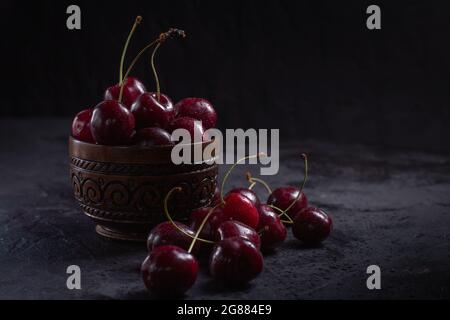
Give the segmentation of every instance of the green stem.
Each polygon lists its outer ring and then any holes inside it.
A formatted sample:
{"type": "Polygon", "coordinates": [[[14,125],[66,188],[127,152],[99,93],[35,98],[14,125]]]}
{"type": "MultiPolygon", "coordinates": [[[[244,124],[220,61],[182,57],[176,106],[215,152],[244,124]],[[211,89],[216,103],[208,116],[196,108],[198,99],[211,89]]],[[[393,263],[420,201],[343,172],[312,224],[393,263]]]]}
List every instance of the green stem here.
{"type": "Polygon", "coordinates": [[[265,156],[267,154],[263,153],[257,153],[259,154],[244,157],[240,159],[230,167],[230,168],[225,175],[221,185],[221,199],[223,204],[224,202],[224,198],[223,198],[225,182],[226,182],[230,174],[239,163],[248,159],[257,158],[261,156],[265,156]]]}
{"type": "Polygon", "coordinates": [[[161,94],[160,89],[160,85],[158,75],[155,67],[154,60],[155,55],[161,44],[161,42],[158,42],[158,43],[153,50],[151,57],[151,65],[155,80],[156,84],[157,94],[157,99],[159,103],[160,101],[160,96],[161,94]]]}
{"type": "Polygon", "coordinates": [[[302,156],[304,160],[304,178],[301,187],[297,196],[292,202],[284,211],[285,212],[289,211],[295,204],[300,198],[301,196],[305,185],[308,177],[308,164],[307,155],[303,153],[302,156]]]}
{"type": "Polygon", "coordinates": [[[253,184],[258,183],[262,184],[265,187],[269,194],[273,193],[269,185],[263,180],[258,178],[254,178],[249,171],[248,173],[247,171],[246,176],[247,181],[253,184]]]}
{"type": "MultiPolygon", "coordinates": [[[[192,253],[191,252],[197,239],[201,240],[200,239],[199,236],[204,227],[205,224],[215,209],[221,205],[222,204],[218,204],[210,209],[197,230],[192,242],[188,250],[188,253],[192,253]]],[[[212,243],[214,243],[213,241],[212,243]]]]}
{"type": "Polygon", "coordinates": [[[120,62],[119,79],[119,84],[122,84],[123,80],[124,80],[123,75],[123,67],[126,54],[130,41],[137,27],[140,23],[142,21],[142,17],[141,16],[137,16],[130,32],[128,36],[123,49],[121,58],[120,62]]]}
{"type": "Polygon", "coordinates": [[[195,238],[191,235],[178,226],[169,213],[168,206],[168,200],[172,194],[173,192],[177,191],[177,192],[182,190],[182,188],[180,187],[173,187],[167,194],[164,200],[164,211],[167,218],[180,232],[189,237],[193,239],[197,239],[200,241],[207,243],[213,243],[215,242],[211,241],[197,237],[195,238]]]}

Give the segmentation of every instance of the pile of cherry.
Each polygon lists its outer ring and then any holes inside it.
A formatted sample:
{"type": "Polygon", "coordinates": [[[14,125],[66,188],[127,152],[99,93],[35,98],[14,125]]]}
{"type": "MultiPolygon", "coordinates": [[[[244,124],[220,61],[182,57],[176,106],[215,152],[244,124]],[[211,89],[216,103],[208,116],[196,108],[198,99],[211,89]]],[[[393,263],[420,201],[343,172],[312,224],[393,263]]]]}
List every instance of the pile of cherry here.
{"type": "Polygon", "coordinates": [[[154,57],[159,47],[168,39],[174,37],[185,37],[184,31],[172,28],[166,32],[159,35],[159,37],[141,50],[123,76],[123,64],[129,41],[135,29],[140,22],[142,18],[138,16],[129,35],[123,51],[120,67],[119,83],[106,89],[103,100],[93,108],[83,110],[76,115],[72,123],[72,137],[85,142],[106,145],[138,145],[142,146],[173,145],[171,138],[172,131],[176,129],[186,129],[191,135],[191,141],[197,137],[203,141],[205,130],[216,126],[217,114],[210,102],[201,98],[185,98],[174,105],[168,96],[160,92],[159,80],[154,63],[154,57]],[[151,62],[156,84],[156,92],[147,92],[142,82],[136,78],[128,76],[134,65],[146,50],[153,48],[151,62]]]}
{"type": "Polygon", "coordinates": [[[173,220],[168,210],[168,203],[173,192],[182,192],[181,188],[173,188],[165,197],[165,211],[168,221],[158,225],[150,232],[147,243],[149,254],[140,267],[143,280],[148,290],[159,295],[182,295],[195,283],[199,268],[198,258],[209,255],[209,273],[215,279],[228,285],[242,285],[257,277],[263,270],[263,252],[271,251],[284,242],[287,235],[286,226],[292,226],[293,235],[307,246],[316,246],[328,237],[332,228],[332,220],[323,210],[309,205],[303,190],[308,172],[306,155],[303,155],[305,162],[305,175],[301,188],[291,187],[281,187],[271,191],[270,187],[261,179],[253,178],[248,174],[247,178],[251,184],[248,188],[235,188],[222,197],[225,182],[233,166],[223,180],[221,191],[217,188],[210,206],[192,210],[188,225],[173,220]],[[264,184],[270,194],[264,205],[252,189],[257,182],[264,184]]]}

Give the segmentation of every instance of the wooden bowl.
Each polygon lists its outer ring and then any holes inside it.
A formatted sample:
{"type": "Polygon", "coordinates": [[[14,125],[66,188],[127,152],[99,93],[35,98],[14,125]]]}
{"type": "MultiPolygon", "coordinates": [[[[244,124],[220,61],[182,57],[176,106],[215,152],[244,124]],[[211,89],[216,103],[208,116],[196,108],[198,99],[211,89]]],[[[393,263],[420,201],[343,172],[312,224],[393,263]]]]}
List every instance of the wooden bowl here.
{"type": "MultiPolygon", "coordinates": [[[[169,201],[170,212],[174,219],[182,221],[187,220],[192,209],[210,204],[215,190],[218,171],[218,165],[208,163],[209,158],[200,163],[176,165],[171,162],[171,146],[140,147],[136,146],[121,147],[98,145],[82,142],[70,137],[69,142],[70,168],[70,175],[75,197],[78,201],[84,213],[96,222],[96,232],[103,236],[121,240],[144,241],[152,227],[166,219],[163,208],[164,197],[173,187],[181,187],[182,191],[173,193],[169,201]]],[[[203,148],[214,141],[200,143],[203,148]]]]}

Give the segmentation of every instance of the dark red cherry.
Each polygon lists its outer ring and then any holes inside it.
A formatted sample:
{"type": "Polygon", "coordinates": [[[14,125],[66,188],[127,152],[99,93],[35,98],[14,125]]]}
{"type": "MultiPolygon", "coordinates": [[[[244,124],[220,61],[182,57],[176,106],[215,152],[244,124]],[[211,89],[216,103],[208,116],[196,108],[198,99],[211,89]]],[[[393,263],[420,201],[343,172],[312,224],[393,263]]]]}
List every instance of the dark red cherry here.
{"type": "Polygon", "coordinates": [[[205,129],[206,130],[210,128],[215,127],[217,120],[217,116],[216,112],[210,102],[205,99],[199,98],[184,98],[176,104],[175,108],[177,113],[178,117],[190,117],[201,121],[205,129]]]}
{"type": "Polygon", "coordinates": [[[317,245],[328,237],[331,232],[332,228],[332,219],[321,209],[313,207],[308,207],[297,214],[294,220],[292,228],[293,233],[295,237],[303,242],[308,245],[317,245]]]}
{"type": "Polygon", "coordinates": [[[141,274],[146,287],[150,291],[159,295],[166,296],[178,296],[183,294],[192,287],[196,280],[198,272],[198,263],[194,256],[183,249],[172,245],[158,247],[153,250],[144,261],[141,266],[141,274]]]}
{"type": "Polygon", "coordinates": [[[191,137],[191,142],[199,142],[203,141],[204,137],[205,130],[203,126],[200,121],[197,120],[189,117],[178,117],[180,118],[175,118],[169,125],[169,131],[172,132],[177,129],[184,129],[188,131],[190,133],[191,137]]]}
{"type": "Polygon", "coordinates": [[[247,282],[257,277],[261,272],[263,268],[263,258],[260,252],[253,243],[245,239],[238,237],[223,239],[215,245],[210,260],[209,267],[211,275],[216,279],[220,281],[231,285],[242,284],[247,282]]]}
{"type": "MultiPolygon", "coordinates": [[[[290,205],[297,197],[300,192],[298,188],[289,186],[287,187],[281,187],[274,190],[270,195],[266,204],[275,206],[282,210],[287,209],[290,205]]],[[[286,213],[293,219],[298,212],[302,210],[308,206],[308,202],[306,197],[302,191],[299,199],[295,203],[286,213]]]]}
{"type": "Polygon", "coordinates": [[[136,128],[139,129],[156,126],[166,128],[173,119],[174,119],[175,115],[174,109],[172,103],[169,98],[164,95],[161,95],[161,99],[162,100],[158,101],[155,93],[146,92],[146,93],[141,94],[131,107],[131,111],[135,117],[136,123],[136,128]]]}
{"type": "Polygon", "coordinates": [[[91,120],[91,132],[96,143],[104,145],[121,145],[130,143],[132,134],[134,133],[135,123],[134,117],[126,107],[117,101],[107,100],[99,103],[94,109],[91,120]]]}
{"type": "Polygon", "coordinates": [[[242,223],[238,221],[226,221],[221,224],[218,228],[216,232],[216,242],[224,239],[236,237],[240,237],[249,241],[255,245],[259,249],[261,245],[260,237],[257,232],[253,229],[242,223]]]}
{"type": "Polygon", "coordinates": [[[257,209],[253,204],[251,200],[245,196],[239,193],[229,193],[224,199],[225,203],[223,207],[223,210],[226,216],[228,216],[230,219],[239,221],[256,230],[259,222],[259,215],[257,209]]]}
{"type": "MultiPolygon", "coordinates": [[[[143,84],[136,78],[132,77],[128,77],[124,82],[124,86],[122,96],[122,102],[129,110],[132,105],[142,93],[144,93],[146,90],[143,84]]],[[[113,100],[118,101],[120,92],[120,84],[117,84],[108,88],[107,88],[104,94],[104,100],[113,100]]]]}
{"type": "Polygon", "coordinates": [[[257,208],[259,207],[260,203],[260,201],[258,197],[255,192],[247,188],[234,188],[227,193],[227,195],[232,193],[236,193],[244,195],[246,197],[251,200],[252,204],[257,208]]]}
{"type": "Polygon", "coordinates": [[[87,109],[78,113],[75,117],[72,123],[72,135],[75,139],[86,142],[91,143],[95,143],[94,139],[92,135],[90,127],[92,114],[94,109],[87,109]]]}
{"type": "Polygon", "coordinates": [[[165,130],[161,128],[157,127],[152,127],[146,128],[140,130],[133,136],[133,140],[135,144],[140,146],[147,147],[163,145],[171,145],[175,144],[171,140],[171,135],[165,130]]]}
{"type": "Polygon", "coordinates": [[[261,246],[263,250],[270,250],[274,248],[283,242],[286,238],[287,232],[286,228],[281,221],[279,217],[273,209],[267,205],[264,204],[259,206],[259,225],[257,229],[260,233],[261,242],[261,246]]]}
{"type": "MultiPolygon", "coordinates": [[[[229,218],[224,212],[222,208],[216,207],[206,222],[200,234],[201,238],[209,240],[214,241],[216,237],[216,232],[219,226],[224,222],[229,220],[229,218]]],[[[191,230],[195,232],[198,230],[202,222],[210,210],[212,208],[206,207],[202,207],[192,211],[189,224],[191,230]]]]}
{"type": "MultiPolygon", "coordinates": [[[[184,233],[176,228],[172,222],[168,221],[159,224],[152,229],[148,237],[147,242],[147,247],[150,252],[156,248],[160,246],[167,245],[173,245],[179,247],[183,249],[188,250],[190,246],[195,235],[195,232],[187,226],[180,222],[173,222],[181,229],[186,233],[184,233]]],[[[194,248],[194,254],[198,253],[200,246],[200,241],[196,241],[194,248]]]]}

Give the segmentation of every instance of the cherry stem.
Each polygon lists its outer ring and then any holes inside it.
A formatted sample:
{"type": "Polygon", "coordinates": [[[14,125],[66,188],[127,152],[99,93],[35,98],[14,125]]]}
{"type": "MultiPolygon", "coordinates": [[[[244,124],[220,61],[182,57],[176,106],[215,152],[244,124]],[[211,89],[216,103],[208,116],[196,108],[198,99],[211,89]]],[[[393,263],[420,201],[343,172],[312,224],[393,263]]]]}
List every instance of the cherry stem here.
{"type": "MultiPolygon", "coordinates": [[[[133,68],[141,56],[150,48],[157,43],[161,43],[165,41],[167,39],[174,36],[174,35],[182,37],[186,36],[184,31],[182,30],[177,29],[173,28],[170,28],[169,30],[165,32],[160,34],[157,39],[148,44],[142,49],[141,49],[131,63],[126,72],[123,79],[126,79],[133,68]]],[[[124,81],[122,81],[119,96],[119,102],[121,102],[122,97],[123,93],[124,81]]]]}
{"type": "MultiPolygon", "coordinates": [[[[172,194],[172,193],[176,191],[178,192],[182,190],[182,188],[180,187],[173,187],[167,194],[164,200],[164,211],[167,218],[180,232],[189,237],[193,239],[195,239],[193,236],[188,233],[178,226],[171,216],[168,209],[168,200],[172,194]]],[[[213,243],[215,242],[211,241],[197,237],[196,237],[198,240],[204,242],[209,243],[213,243]]]]}
{"type": "MultiPolygon", "coordinates": [[[[199,236],[204,227],[205,224],[215,209],[221,205],[222,204],[218,204],[210,209],[207,214],[204,218],[197,231],[194,237],[188,250],[188,253],[192,253],[191,252],[197,239],[200,239],[199,236]]],[[[214,243],[213,241],[212,243],[214,243]]]]}
{"type": "Polygon", "coordinates": [[[151,65],[155,80],[156,84],[157,94],[157,99],[159,103],[160,101],[160,94],[161,96],[160,89],[160,85],[158,75],[155,67],[154,60],[155,55],[157,51],[161,44],[161,42],[158,42],[158,43],[153,50],[151,57],[151,65]]]}
{"type": "MultiPolygon", "coordinates": [[[[246,174],[246,178],[248,182],[252,183],[253,186],[252,187],[257,183],[259,183],[263,185],[265,187],[269,194],[273,193],[269,185],[263,180],[259,178],[255,178],[250,174],[252,173],[248,172],[246,174]]],[[[251,190],[250,186],[249,189],[251,190]]]]}
{"type": "Polygon", "coordinates": [[[292,202],[284,211],[285,212],[289,211],[295,204],[300,198],[301,196],[305,185],[308,177],[308,164],[307,155],[304,153],[303,152],[301,156],[302,156],[304,160],[304,178],[301,187],[297,196],[292,202]]]}
{"type": "Polygon", "coordinates": [[[252,182],[249,186],[248,189],[250,190],[254,189],[253,188],[256,184],[256,182],[252,182]]]}
{"type": "Polygon", "coordinates": [[[122,84],[123,80],[124,80],[123,75],[123,67],[126,54],[130,41],[137,27],[140,23],[142,21],[142,17],[141,16],[137,16],[128,36],[123,49],[121,58],[120,62],[119,79],[119,84],[122,84]]]}
{"type": "Polygon", "coordinates": [[[267,205],[270,207],[278,211],[279,213],[280,211],[279,217],[283,216],[283,215],[288,218],[289,222],[293,222],[292,218],[284,211],[281,209],[273,205],[267,205]]]}
{"type": "Polygon", "coordinates": [[[248,159],[257,158],[262,156],[266,156],[266,154],[262,152],[257,154],[244,157],[240,159],[230,167],[230,168],[225,175],[221,185],[221,199],[222,203],[225,203],[223,195],[224,193],[224,188],[226,181],[227,181],[230,174],[239,163],[248,159]]]}

